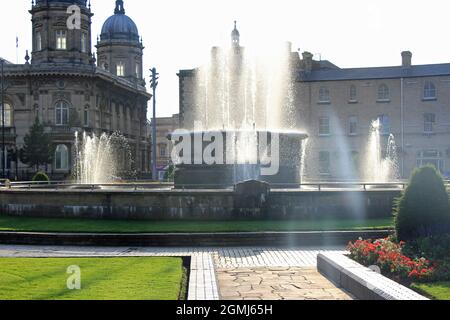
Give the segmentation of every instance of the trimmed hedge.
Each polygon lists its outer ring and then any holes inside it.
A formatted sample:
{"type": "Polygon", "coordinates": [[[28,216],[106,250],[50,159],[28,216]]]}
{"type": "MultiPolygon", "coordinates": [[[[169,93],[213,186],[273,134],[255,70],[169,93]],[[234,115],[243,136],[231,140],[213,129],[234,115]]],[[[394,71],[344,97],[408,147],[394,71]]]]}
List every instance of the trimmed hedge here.
{"type": "Polygon", "coordinates": [[[34,182],[49,182],[50,180],[47,174],[43,172],[40,172],[36,173],[32,180],[34,182]]]}
{"type": "Polygon", "coordinates": [[[410,184],[402,196],[398,201],[395,208],[397,237],[399,241],[403,241],[414,240],[420,238],[450,233],[450,210],[449,197],[442,177],[434,166],[427,166],[415,170],[411,178],[410,184]]]}

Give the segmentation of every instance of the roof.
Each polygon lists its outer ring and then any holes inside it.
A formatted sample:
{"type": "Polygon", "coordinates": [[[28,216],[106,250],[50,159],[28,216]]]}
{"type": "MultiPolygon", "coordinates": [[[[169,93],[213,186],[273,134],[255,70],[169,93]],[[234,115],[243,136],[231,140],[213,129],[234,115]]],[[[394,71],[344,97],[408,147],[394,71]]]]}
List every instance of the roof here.
{"type": "Polygon", "coordinates": [[[391,78],[404,78],[425,77],[450,75],[450,63],[445,64],[440,64],[418,65],[405,68],[401,66],[385,67],[361,68],[353,68],[343,69],[337,68],[329,69],[331,68],[314,70],[308,74],[302,71],[300,73],[300,81],[329,81],[352,80],[386,79],[391,78]]]}
{"type": "Polygon", "coordinates": [[[102,27],[100,38],[102,41],[113,40],[121,40],[139,42],[139,34],[138,29],[134,21],[129,17],[125,13],[123,1],[117,0],[114,15],[110,16],[104,23],[102,27]]]}
{"type": "Polygon", "coordinates": [[[5,66],[6,65],[12,65],[14,64],[9,61],[1,57],[0,56],[0,60],[3,60],[5,66]]]}
{"type": "Polygon", "coordinates": [[[139,34],[137,26],[131,18],[124,14],[115,14],[107,19],[104,24],[102,28],[101,35],[101,40],[108,40],[119,39],[135,41],[139,41],[139,34]]]}
{"type": "Polygon", "coordinates": [[[36,5],[45,5],[48,3],[65,3],[81,5],[86,6],[87,2],[87,0],[36,0],[36,5]]]}

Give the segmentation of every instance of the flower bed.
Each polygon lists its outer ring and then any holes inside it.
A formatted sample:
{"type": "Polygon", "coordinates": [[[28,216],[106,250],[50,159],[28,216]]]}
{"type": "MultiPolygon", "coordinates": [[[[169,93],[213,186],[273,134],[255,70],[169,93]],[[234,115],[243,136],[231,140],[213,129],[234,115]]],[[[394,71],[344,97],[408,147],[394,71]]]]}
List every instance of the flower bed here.
{"type": "Polygon", "coordinates": [[[382,274],[400,283],[408,285],[414,282],[425,282],[432,281],[434,276],[437,265],[432,263],[424,258],[410,258],[402,254],[405,242],[396,243],[390,238],[375,240],[359,240],[354,243],[350,243],[348,247],[352,259],[367,267],[372,266],[378,266],[381,270],[382,274]]]}

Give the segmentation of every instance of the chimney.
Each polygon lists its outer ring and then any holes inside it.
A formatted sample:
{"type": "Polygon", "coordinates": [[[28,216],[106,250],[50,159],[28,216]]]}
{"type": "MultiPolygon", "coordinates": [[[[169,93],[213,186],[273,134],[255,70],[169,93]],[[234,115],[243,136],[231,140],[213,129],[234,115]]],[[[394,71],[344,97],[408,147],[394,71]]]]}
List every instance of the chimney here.
{"type": "Polygon", "coordinates": [[[402,67],[405,68],[410,68],[412,65],[412,53],[409,51],[404,51],[401,53],[402,57],[402,67]]]}
{"type": "Polygon", "coordinates": [[[312,54],[309,52],[303,52],[302,57],[303,55],[303,66],[304,72],[309,73],[312,71],[313,63],[313,54],[312,54]]]}

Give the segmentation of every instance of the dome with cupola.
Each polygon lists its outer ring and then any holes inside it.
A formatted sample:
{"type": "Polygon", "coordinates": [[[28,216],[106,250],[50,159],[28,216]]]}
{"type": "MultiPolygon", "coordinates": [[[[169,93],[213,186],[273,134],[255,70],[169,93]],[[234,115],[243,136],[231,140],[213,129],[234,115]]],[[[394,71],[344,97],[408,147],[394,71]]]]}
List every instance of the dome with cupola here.
{"type": "Polygon", "coordinates": [[[114,40],[125,41],[134,41],[139,42],[139,34],[138,29],[134,21],[129,17],[125,13],[124,4],[122,0],[117,0],[115,10],[113,15],[106,20],[102,28],[100,37],[100,41],[110,41],[114,40]]]}

